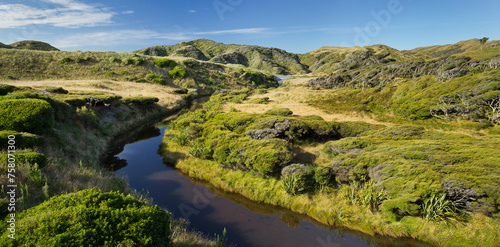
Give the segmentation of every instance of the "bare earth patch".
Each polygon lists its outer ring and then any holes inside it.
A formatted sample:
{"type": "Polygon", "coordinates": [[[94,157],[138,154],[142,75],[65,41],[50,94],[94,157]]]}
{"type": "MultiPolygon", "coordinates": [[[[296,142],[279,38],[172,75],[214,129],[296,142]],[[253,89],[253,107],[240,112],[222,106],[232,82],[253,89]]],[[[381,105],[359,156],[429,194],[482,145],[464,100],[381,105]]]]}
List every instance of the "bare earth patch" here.
{"type": "Polygon", "coordinates": [[[126,96],[151,96],[159,98],[159,104],[166,106],[174,104],[182,98],[178,95],[170,94],[175,89],[171,87],[148,83],[140,83],[124,81],[89,80],[72,80],[56,81],[52,80],[42,81],[25,81],[22,80],[18,81],[5,81],[0,83],[18,86],[28,86],[38,90],[44,90],[49,87],[62,87],[71,92],[97,92],[115,95],[126,96]]]}

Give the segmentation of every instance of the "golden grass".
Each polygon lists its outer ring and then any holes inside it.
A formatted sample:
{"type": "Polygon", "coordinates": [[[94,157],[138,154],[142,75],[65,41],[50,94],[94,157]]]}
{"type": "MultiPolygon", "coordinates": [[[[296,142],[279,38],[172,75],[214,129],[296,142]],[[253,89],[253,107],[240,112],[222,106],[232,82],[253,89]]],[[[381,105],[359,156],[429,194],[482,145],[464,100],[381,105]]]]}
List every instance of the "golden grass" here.
{"type": "Polygon", "coordinates": [[[157,84],[147,83],[140,83],[124,81],[92,80],[56,80],[30,81],[21,80],[17,81],[0,81],[0,84],[9,84],[15,86],[27,86],[42,91],[49,87],[62,87],[71,92],[97,92],[124,96],[153,96],[159,98],[158,104],[165,106],[175,105],[183,99],[178,95],[171,94],[174,88],[157,84]]]}
{"type": "Polygon", "coordinates": [[[313,90],[308,87],[307,82],[312,78],[308,77],[296,78],[286,80],[284,85],[265,94],[254,95],[250,97],[246,101],[241,104],[227,103],[224,107],[224,111],[228,112],[231,107],[233,107],[242,112],[261,114],[270,109],[275,108],[288,108],[293,111],[294,115],[301,116],[316,115],[321,117],[327,121],[362,121],[374,124],[379,124],[382,123],[365,114],[361,113],[327,113],[317,108],[310,106],[306,102],[308,98],[315,97],[319,97],[324,94],[328,94],[330,91],[322,90],[313,90]],[[248,102],[254,98],[269,97],[269,104],[249,104],[248,102]]]}

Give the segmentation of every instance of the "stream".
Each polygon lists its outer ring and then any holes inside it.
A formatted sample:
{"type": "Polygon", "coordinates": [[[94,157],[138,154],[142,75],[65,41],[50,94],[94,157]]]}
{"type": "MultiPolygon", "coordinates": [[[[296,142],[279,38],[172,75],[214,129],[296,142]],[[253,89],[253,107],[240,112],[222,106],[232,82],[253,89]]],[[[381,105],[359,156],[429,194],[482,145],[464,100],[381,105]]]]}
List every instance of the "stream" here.
{"type": "Polygon", "coordinates": [[[104,163],[104,167],[115,172],[116,176],[125,176],[129,182],[130,188],[139,191],[146,191],[155,204],[173,213],[175,218],[183,218],[189,220],[191,228],[201,232],[205,235],[212,237],[216,234],[222,234],[224,228],[227,228],[228,242],[239,247],[267,247],[275,246],[298,247],[331,247],[350,246],[354,247],[379,246],[389,247],[396,246],[423,247],[428,245],[414,240],[396,239],[369,235],[346,229],[328,227],[307,216],[279,207],[253,202],[240,195],[224,192],[205,182],[194,179],[163,163],[162,158],[158,151],[167,126],[150,125],[134,130],[118,140],[110,147],[112,151],[104,163]]]}

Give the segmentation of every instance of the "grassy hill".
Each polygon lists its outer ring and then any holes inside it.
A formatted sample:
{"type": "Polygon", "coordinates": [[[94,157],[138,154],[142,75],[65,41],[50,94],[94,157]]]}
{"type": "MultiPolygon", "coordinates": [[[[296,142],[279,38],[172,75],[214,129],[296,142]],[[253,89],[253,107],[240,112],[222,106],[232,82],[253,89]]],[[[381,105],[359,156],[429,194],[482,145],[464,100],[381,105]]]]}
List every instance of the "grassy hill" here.
{"type": "Polygon", "coordinates": [[[0,48],[12,49],[14,47],[12,47],[8,45],[6,45],[0,42],[0,48]]]}
{"type": "Polygon", "coordinates": [[[274,78],[269,74],[265,74],[251,69],[229,66],[223,64],[180,57],[165,59],[151,56],[128,53],[104,52],[88,52],[76,51],[72,52],[60,51],[42,51],[19,49],[0,49],[0,75],[2,80],[104,80],[145,82],[158,83],[164,85],[204,90],[208,92],[230,87],[241,87],[265,85],[274,85],[274,78]]]}
{"type": "MultiPolygon", "coordinates": [[[[469,40],[461,41],[455,44],[439,45],[423,47],[416,48],[408,51],[407,52],[413,55],[429,59],[430,58],[435,58],[459,54],[464,53],[468,53],[480,50],[481,46],[479,39],[471,39],[469,40]]],[[[498,47],[500,46],[500,40],[490,41],[486,42],[483,48],[498,47]]]]}
{"type": "Polygon", "coordinates": [[[307,67],[301,64],[297,55],[277,48],[271,48],[249,45],[224,44],[204,39],[201,39],[192,41],[179,43],[175,45],[150,47],[135,52],[147,55],[160,56],[180,56],[193,58],[204,61],[208,61],[226,64],[237,64],[252,68],[269,72],[276,74],[299,74],[308,72],[307,67]]]}
{"type": "Polygon", "coordinates": [[[60,50],[56,48],[49,44],[44,42],[28,40],[29,41],[21,41],[10,44],[10,46],[19,49],[36,50],[43,51],[58,51],[60,50]]]}

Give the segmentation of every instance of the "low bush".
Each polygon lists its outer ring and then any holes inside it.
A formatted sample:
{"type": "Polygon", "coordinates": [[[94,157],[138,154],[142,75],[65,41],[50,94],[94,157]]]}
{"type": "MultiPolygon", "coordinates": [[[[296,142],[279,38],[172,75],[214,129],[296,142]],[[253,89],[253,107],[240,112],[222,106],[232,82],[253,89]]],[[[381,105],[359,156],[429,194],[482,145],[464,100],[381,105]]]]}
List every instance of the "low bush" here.
{"type": "Polygon", "coordinates": [[[52,198],[48,201],[25,211],[16,216],[16,239],[11,241],[5,233],[0,237],[0,242],[11,242],[13,246],[171,246],[170,213],[156,206],[148,206],[129,195],[126,196],[118,192],[105,193],[95,189],[91,189],[52,198]]]}
{"type": "Polygon", "coordinates": [[[55,122],[54,111],[50,104],[46,101],[38,99],[20,99],[16,100],[6,100],[0,101],[0,129],[13,130],[23,132],[28,132],[38,134],[45,133],[51,130],[54,126],[55,122]]]}
{"type": "Polygon", "coordinates": [[[5,150],[8,146],[9,136],[15,136],[15,145],[16,149],[19,149],[34,148],[42,144],[43,142],[43,138],[37,135],[29,133],[13,131],[11,130],[3,130],[5,131],[0,131],[0,149],[5,150]]]}
{"type": "Polygon", "coordinates": [[[330,167],[319,166],[315,168],[314,175],[313,177],[316,184],[320,186],[327,186],[331,185],[332,181],[334,181],[332,171],[330,167]]]}
{"type": "Polygon", "coordinates": [[[0,84],[0,95],[7,95],[9,93],[13,92],[15,88],[15,87],[10,85],[4,84],[0,84]]]}
{"type": "Polygon", "coordinates": [[[72,61],[72,59],[68,57],[65,57],[59,60],[59,64],[66,64],[72,61]]]}
{"type": "Polygon", "coordinates": [[[175,61],[167,58],[156,58],[155,57],[154,62],[157,66],[161,68],[170,67],[172,68],[176,66],[178,64],[175,61]]]}
{"type": "Polygon", "coordinates": [[[304,181],[297,176],[295,175],[288,175],[284,177],[283,177],[281,181],[281,185],[282,187],[288,194],[295,195],[305,190],[305,185],[304,181]]]}
{"type": "Polygon", "coordinates": [[[146,105],[151,105],[156,103],[160,100],[156,97],[140,96],[128,96],[130,97],[125,97],[120,100],[125,104],[129,104],[146,105]]]}
{"type": "Polygon", "coordinates": [[[61,94],[68,94],[68,90],[66,90],[61,87],[50,87],[46,89],[47,92],[61,94]]]}
{"type": "Polygon", "coordinates": [[[151,82],[162,85],[166,85],[167,84],[165,79],[158,77],[153,79],[152,78],[151,82]]]}
{"type": "Polygon", "coordinates": [[[151,74],[146,75],[145,79],[149,81],[151,81],[156,78],[158,78],[158,76],[154,74],[150,73],[151,74]]]}
{"type": "MultiPolygon", "coordinates": [[[[47,164],[47,159],[45,155],[40,153],[32,152],[25,152],[21,153],[16,153],[15,156],[16,164],[24,163],[25,164],[31,167],[32,165],[37,164],[40,169],[46,166],[47,164]]],[[[7,154],[5,154],[0,156],[0,161],[3,163],[7,163],[7,162],[9,158],[7,154]]]]}
{"type": "Polygon", "coordinates": [[[289,116],[293,115],[293,113],[290,109],[286,108],[275,108],[268,110],[264,113],[265,115],[282,116],[289,116]]]}
{"type": "Polygon", "coordinates": [[[362,136],[368,134],[370,131],[380,129],[384,127],[383,125],[377,125],[371,124],[364,122],[358,122],[352,121],[354,122],[342,122],[334,123],[334,127],[341,137],[351,137],[362,136]]]}
{"type": "Polygon", "coordinates": [[[183,78],[187,75],[187,71],[186,70],[183,66],[178,65],[172,70],[171,70],[168,72],[170,77],[173,78],[183,78]]]}
{"type": "Polygon", "coordinates": [[[146,79],[142,78],[140,78],[136,80],[136,82],[141,83],[146,82],[146,79]]]}

